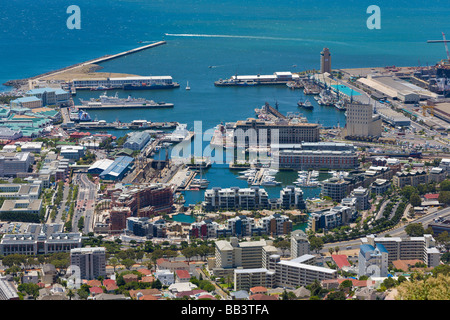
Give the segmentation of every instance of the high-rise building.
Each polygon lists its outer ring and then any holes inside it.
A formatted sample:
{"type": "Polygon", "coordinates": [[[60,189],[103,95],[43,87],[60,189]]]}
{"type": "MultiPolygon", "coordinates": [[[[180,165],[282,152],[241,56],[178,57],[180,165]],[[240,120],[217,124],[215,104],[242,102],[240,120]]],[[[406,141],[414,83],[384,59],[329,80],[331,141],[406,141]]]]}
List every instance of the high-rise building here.
{"type": "Polygon", "coordinates": [[[291,246],[290,250],[292,259],[302,256],[306,254],[309,254],[310,250],[310,247],[309,242],[307,236],[305,232],[301,230],[296,230],[291,233],[291,246]]]}
{"type": "Polygon", "coordinates": [[[104,247],[95,247],[91,248],[82,248],[72,249],[70,252],[70,257],[71,265],[78,267],[80,271],[80,275],[81,279],[91,280],[97,278],[101,276],[106,276],[106,251],[104,247]]]}
{"type": "Polygon", "coordinates": [[[347,107],[346,136],[355,137],[380,137],[382,130],[382,120],[380,116],[373,113],[373,106],[370,104],[353,103],[348,103],[346,109],[347,107]]]}
{"type": "Polygon", "coordinates": [[[322,52],[321,51],[321,56],[320,67],[321,73],[326,73],[324,72],[331,73],[331,56],[330,52],[328,48],[324,48],[322,52]]]}

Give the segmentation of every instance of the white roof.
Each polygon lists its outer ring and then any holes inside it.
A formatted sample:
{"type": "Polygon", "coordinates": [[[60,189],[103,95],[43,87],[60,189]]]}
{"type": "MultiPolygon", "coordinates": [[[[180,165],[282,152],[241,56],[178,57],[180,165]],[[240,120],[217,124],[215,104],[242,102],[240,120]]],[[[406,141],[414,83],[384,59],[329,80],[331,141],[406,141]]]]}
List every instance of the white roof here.
{"type": "Polygon", "coordinates": [[[106,159],[100,159],[102,160],[98,160],[93,164],[91,166],[88,170],[98,169],[105,170],[113,163],[114,163],[114,160],[106,159]]]}
{"type": "Polygon", "coordinates": [[[305,264],[296,262],[294,260],[286,261],[285,262],[284,260],[277,263],[280,264],[293,267],[314,271],[332,274],[337,272],[336,270],[322,267],[305,264]]]}

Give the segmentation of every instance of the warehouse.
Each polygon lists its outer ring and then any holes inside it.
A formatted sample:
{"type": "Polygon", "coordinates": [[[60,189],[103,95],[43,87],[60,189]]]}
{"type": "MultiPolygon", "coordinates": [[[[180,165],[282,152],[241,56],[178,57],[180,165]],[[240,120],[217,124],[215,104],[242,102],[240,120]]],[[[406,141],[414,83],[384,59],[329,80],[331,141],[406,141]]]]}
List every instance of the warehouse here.
{"type": "Polygon", "coordinates": [[[122,156],[115,159],[113,163],[105,170],[100,174],[100,178],[106,180],[121,180],[125,175],[131,168],[132,167],[131,165],[134,159],[131,157],[126,156],[122,156]]]}

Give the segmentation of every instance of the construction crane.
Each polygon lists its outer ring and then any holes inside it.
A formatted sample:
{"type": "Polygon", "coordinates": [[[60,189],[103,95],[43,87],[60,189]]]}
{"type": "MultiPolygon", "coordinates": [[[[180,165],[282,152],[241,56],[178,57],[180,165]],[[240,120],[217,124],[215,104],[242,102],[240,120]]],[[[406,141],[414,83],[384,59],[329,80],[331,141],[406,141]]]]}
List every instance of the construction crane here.
{"type": "Polygon", "coordinates": [[[426,113],[427,109],[432,109],[429,112],[431,116],[434,116],[434,106],[430,105],[425,105],[423,106],[422,107],[422,112],[423,116],[426,116],[426,113]]]}
{"type": "Polygon", "coordinates": [[[446,33],[442,32],[443,40],[428,40],[427,43],[444,43],[445,48],[446,50],[447,60],[449,60],[450,62],[450,57],[449,50],[447,44],[447,42],[450,42],[446,40],[445,34],[446,33]]]}

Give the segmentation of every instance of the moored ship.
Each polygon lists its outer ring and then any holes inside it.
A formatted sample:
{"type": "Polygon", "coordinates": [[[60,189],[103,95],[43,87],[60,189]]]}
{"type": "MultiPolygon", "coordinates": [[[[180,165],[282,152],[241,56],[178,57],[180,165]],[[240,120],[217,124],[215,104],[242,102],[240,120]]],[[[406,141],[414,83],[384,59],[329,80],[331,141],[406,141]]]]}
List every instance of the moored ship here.
{"type": "Polygon", "coordinates": [[[99,99],[91,98],[90,100],[86,100],[80,99],[82,104],[81,108],[88,109],[101,109],[124,108],[170,108],[174,106],[172,103],[158,102],[151,100],[147,100],[143,98],[133,98],[129,95],[128,98],[119,98],[117,92],[115,96],[107,96],[106,91],[105,93],[98,98],[99,99]]]}

